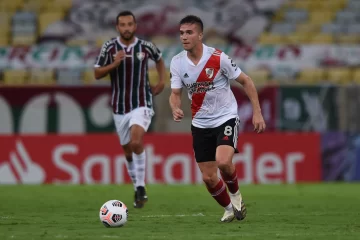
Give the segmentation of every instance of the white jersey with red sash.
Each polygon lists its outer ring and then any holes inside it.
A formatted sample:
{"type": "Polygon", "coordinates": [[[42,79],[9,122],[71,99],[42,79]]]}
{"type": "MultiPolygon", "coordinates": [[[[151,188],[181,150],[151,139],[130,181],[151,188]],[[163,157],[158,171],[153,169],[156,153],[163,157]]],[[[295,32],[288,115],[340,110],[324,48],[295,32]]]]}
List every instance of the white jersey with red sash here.
{"type": "Polygon", "coordinates": [[[171,89],[178,89],[186,86],[188,91],[188,95],[191,101],[192,119],[192,125],[201,128],[213,128],[219,126],[228,120],[232,118],[238,117],[237,110],[237,103],[230,87],[230,81],[235,79],[241,74],[241,70],[236,65],[229,56],[219,50],[203,45],[203,54],[197,66],[187,57],[187,51],[183,51],[172,58],[170,67],[171,81],[171,89]]]}

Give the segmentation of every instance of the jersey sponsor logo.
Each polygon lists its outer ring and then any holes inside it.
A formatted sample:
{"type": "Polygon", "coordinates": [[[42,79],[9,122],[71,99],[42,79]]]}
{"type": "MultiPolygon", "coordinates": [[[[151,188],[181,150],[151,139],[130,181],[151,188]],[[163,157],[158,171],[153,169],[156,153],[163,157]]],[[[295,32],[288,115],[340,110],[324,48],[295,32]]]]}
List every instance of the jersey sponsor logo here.
{"type": "Polygon", "coordinates": [[[205,69],[206,75],[210,80],[212,78],[214,73],[214,69],[212,68],[207,68],[205,69]]]}
{"type": "Polygon", "coordinates": [[[141,61],[145,58],[145,53],[143,52],[139,52],[136,54],[138,59],[141,61]]]}
{"type": "Polygon", "coordinates": [[[108,50],[108,48],[112,42],[110,41],[106,41],[108,42],[105,42],[100,54],[101,54],[101,57],[105,57],[105,55],[108,50]]]}
{"type": "Polygon", "coordinates": [[[214,84],[212,81],[208,81],[204,82],[197,82],[190,84],[186,84],[187,89],[188,87],[188,91],[190,94],[197,93],[205,93],[211,90],[215,89],[214,84]]]}
{"type": "Polygon", "coordinates": [[[144,41],[143,40],[143,44],[148,47],[151,48],[154,53],[158,52],[157,51],[157,50],[154,44],[150,42],[144,41]]]}

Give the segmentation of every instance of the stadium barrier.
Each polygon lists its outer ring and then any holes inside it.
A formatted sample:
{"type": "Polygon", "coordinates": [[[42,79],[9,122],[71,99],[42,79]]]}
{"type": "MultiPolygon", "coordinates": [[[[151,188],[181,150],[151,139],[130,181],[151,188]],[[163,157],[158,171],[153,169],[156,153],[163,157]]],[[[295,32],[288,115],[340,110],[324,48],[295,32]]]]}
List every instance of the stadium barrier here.
{"type": "MultiPolygon", "coordinates": [[[[60,134],[73,133],[80,134],[114,132],[112,113],[110,88],[106,86],[70,87],[37,87],[0,87],[0,134],[40,134],[55,133],[60,134]]],[[[298,132],[309,131],[323,132],[328,131],[343,131],[360,132],[360,112],[352,109],[357,109],[357,105],[360,101],[360,86],[266,86],[258,89],[260,103],[268,132],[283,131],[294,131],[298,132]]],[[[185,90],[183,96],[185,116],[185,121],[174,124],[168,102],[170,90],[168,87],[164,92],[154,98],[155,113],[152,129],[155,132],[190,132],[191,115],[188,101],[185,90]]],[[[252,108],[248,98],[240,87],[233,86],[232,89],[238,104],[238,109],[240,120],[240,132],[249,132],[253,131],[252,120],[252,108]]]]}
{"type": "MultiPolygon", "coordinates": [[[[0,184],[116,184],[131,183],[125,168],[126,159],[119,143],[118,137],[114,134],[89,134],[87,135],[16,135],[0,136],[0,184]]],[[[320,135],[316,133],[267,133],[259,135],[247,133],[240,136],[238,146],[239,152],[233,159],[237,169],[239,181],[244,184],[270,184],[312,182],[318,182],[322,180],[320,135]]],[[[191,143],[192,139],[190,134],[151,134],[145,137],[147,161],[146,181],[150,184],[158,183],[173,184],[195,184],[202,183],[201,175],[195,162],[191,143]]]]}

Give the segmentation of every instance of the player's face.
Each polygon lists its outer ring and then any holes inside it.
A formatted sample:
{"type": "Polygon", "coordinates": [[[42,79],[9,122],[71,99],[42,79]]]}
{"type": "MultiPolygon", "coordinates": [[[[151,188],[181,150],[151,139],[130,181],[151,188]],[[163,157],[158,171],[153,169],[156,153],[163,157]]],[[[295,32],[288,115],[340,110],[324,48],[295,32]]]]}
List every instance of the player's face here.
{"type": "Polygon", "coordinates": [[[184,24],[180,25],[180,39],[182,43],[184,49],[188,51],[191,51],[196,45],[200,43],[201,44],[202,37],[202,33],[199,26],[196,24],[184,24]]]}
{"type": "Polygon", "coordinates": [[[130,16],[120,16],[118,19],[117,29],[119,32],[121,37],[126,40],[131,40],[134,36],[136,29],[136,24],[134,20],[133,16],[129,15],[130,16]]]}

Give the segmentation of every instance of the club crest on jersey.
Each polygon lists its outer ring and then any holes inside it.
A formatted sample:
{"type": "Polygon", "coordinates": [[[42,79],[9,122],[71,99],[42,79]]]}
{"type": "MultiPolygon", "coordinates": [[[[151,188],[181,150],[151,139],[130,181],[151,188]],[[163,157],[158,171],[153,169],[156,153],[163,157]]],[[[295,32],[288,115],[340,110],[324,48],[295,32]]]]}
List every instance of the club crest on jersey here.
{"type": "Polygon", "coordinates": [[[214,69],[212,68],[207,68],[205,69],[206,75],[210,80],[212,78],[214,73],[214,69]]]}
{"type": "Polygon", "coordinates": [[[143,52],[139,52],[136,54],[138,59],[141,61],[145,58],[145,53],[143,52]]]}

